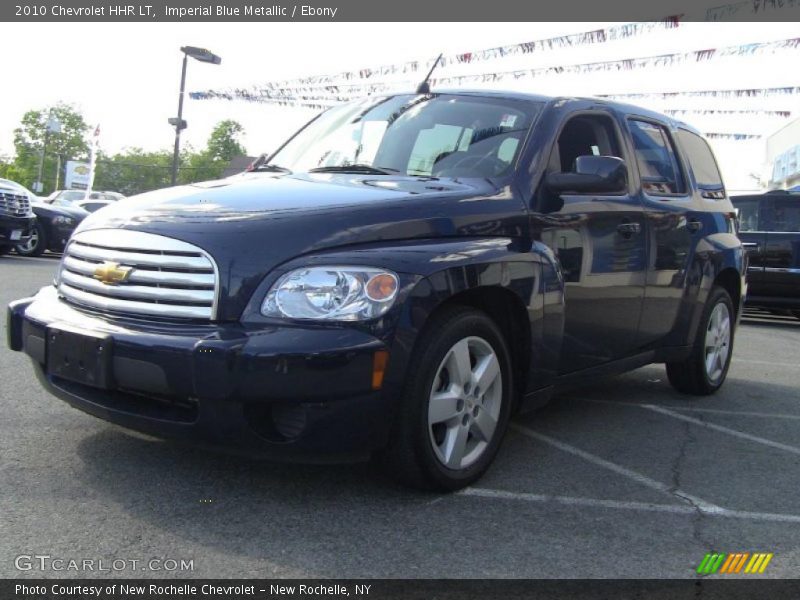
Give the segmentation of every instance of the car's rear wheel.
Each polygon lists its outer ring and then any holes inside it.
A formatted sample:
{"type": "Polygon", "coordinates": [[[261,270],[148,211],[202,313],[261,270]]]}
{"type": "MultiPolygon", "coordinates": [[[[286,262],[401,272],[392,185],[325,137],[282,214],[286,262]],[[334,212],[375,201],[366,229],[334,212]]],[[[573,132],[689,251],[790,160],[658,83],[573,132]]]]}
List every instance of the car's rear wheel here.
{"type": "Polygon", "coordinates": [[[448,491],[463,488],[478,479],[487,469],[494,459],[507,426],[511,408],[513,383],[509,351],[501,331],[485,313],[466,307],[446,308],[430,322],[421,336],[409,368],[409,373],[386,456],[391,472],[405,483],[421,488],[448,491]]]}
{"type": "Polygon", "coordinates": [[[666,367],[668,378],[673,387],[683,393],[695,395],[708,395],[714,393],[724,383],[730,364],[733,349],[735,314],[730,296],[726,290],[716,285],[712,289],[705,307],[702,321],[690,357],[684,361],[667,363],[666,367]]]}
{"type": "Polygon", "coordinates": [[[15,245],[16,253],[23,256],[40,256],[45,251],[47,244],[46,232],[41,224],[37,222],[31,234],[30,238],[27,243],[15,245]]]}

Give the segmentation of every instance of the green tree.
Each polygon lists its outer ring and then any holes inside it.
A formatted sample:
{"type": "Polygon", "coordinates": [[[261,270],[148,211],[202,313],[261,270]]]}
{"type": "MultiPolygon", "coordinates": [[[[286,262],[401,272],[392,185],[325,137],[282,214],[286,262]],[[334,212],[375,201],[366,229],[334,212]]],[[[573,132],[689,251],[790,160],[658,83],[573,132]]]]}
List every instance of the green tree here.
{"type": "Polygon", "coordinates": [[[239,141],[239,137],[244,134],[244,129],[242,125],[234,120],[223,120],[216,125],[210,135],[207,145],[207,152],[210,158],[214,161],[224,161],[227,165],[234,157],[246,155],[246,151],[239,141]]]}
{"type": "Polygon", "coordinates": [[[63,163],[67,160],[84,160],[88,154],[88,145],[85,138],[89,127],[80,112],[71,105],[59,103],[54,106],[26,112],[23,116],[20,126],[14,130],[15,159],[13,163],[16,181],[30,188],[36,179],[41,155],[46,137],[47,141],[42,177],[45,186],[44,193],[48,193],[53,190],[55,185],[57,164],[60,155],[62,172],[58,176],[63,180],[63,163]],[[47,124],[51,114],[60,122],[61,132],[46,134],[47,124]]]}

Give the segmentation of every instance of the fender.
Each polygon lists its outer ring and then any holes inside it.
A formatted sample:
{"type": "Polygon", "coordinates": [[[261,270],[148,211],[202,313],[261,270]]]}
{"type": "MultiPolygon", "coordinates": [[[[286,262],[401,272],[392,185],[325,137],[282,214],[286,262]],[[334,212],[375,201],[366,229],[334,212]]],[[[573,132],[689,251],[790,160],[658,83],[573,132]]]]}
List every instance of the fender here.
{"type": "Polygon", "coordinates": [[[671,334],[666,346],[692,346],[699,327],[705,305],[713,285],[720,273],[728,269],[736,272],[739,285],[739,303],[733,298],[738,321],[746,292],[745,278],[747,257],[741,242],[735,234],[724,232],[708,235],[698,240],[687,268],[684,299],[681,304],[678,325],[671,334]]]}
{"type": "MultiPolygon", "coordinates": [[[[242,315],[243,324],[265,322],[266,318],[260,315],[260,303],[273,283],[285,272],[305,266],[329,264],[370,266],[391,269],[399,275],[401,288],[395,306],[384,318],[372,323],[344,325],[364,329],[386,342],[391,351],[384,388],[389,394],[399,394],[418,336],[432,315],[447,302],[460,295],[479,290],[492,290],[507,294],[514,299],[527,323],[520,333],[522,346],[527,349],[524,364],[517,365],[523,387],[518,391],[525,393],[551,385],[556,377],[563,327],[564,281],[554,253],[546,245],[521,238],[501,237],[470,237],[373,243],[337,249],[296,258],[283,264],[264,279],[242,315]]],[[[337,324],[319,326],[343,326],[337,324]]]]}

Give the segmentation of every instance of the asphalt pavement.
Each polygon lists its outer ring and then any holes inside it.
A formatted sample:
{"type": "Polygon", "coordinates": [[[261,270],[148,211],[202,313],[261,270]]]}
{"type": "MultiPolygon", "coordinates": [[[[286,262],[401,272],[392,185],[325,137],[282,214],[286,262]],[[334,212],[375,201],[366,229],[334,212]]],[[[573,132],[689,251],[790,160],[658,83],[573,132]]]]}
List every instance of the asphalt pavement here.
{"type": "MultiPolygon", "coordinates": [[[[69,407],[40,389],[26,356],[6,349],[3,319],[0,370],[0,577],[367,577],[504,578],[599,577],[691,578],[706,552],[773,552],[764,577],[799,577],[800,566],[800,320],[759,316],[746,318],[737,335],[732,366],[725,387],[713,397],[696,399],[676,394],[668,384],[663,366],[653,365],[560,397],[543,409],[516,419],[492,470],[473,487],[455,495],[437,495],[411,491],[395,484],[372,465],[302,466],[250,460],[133,435],[69,407]],[[73,570],[69,561],[90,560],[94,570],[73,570]]],[[[27,258],[0,256],[0,304],[28,295],[52,280],[58,257],[27,258]]]]}

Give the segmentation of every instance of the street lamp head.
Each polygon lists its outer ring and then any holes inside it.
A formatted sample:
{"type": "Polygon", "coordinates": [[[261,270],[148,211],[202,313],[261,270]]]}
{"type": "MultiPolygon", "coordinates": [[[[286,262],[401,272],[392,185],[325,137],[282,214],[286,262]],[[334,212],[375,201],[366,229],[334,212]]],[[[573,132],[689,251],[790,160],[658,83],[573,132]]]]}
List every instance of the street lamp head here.
{"type": "Polygon", "coordinates": [[[221,57],[203,48],[188,46],[180,47],[180,50],[189,56],[199,61],[219,65],[221,62],[221,57]]]}

